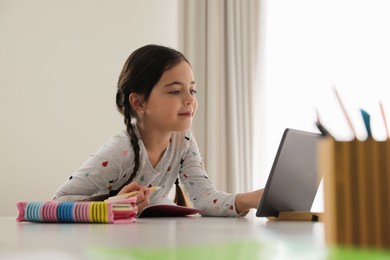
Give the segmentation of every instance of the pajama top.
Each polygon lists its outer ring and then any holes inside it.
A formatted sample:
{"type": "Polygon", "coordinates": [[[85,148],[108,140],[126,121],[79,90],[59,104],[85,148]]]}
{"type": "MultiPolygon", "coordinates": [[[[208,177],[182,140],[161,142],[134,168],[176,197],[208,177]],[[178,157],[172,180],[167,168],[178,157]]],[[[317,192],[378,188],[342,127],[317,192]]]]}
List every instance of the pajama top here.
{"type": "MultiPolygon", "coordinates": [[[[195,208],[202,210],[201,216],[228,216],[235,217],[239,216],[236,211],[235,204],[235,194],[218,191],[208,177],[203,165],[198,146],[191,130],[173,133],[170,142],[158,164],[153,168],[148,158],[147,152],[135,123],[133,127],[140,147],[140,166],[134,181],[145,187],[158,186],[162,188],[150,194],[150,205],[158,204],[160,200],[166,200],[178,176],[182,184],[184,190],[195,208]]],[[[57,201],[75,201],[87,198],[93,195],[107,194],[111,190],[119,189],[127,181],[133,170],[134,164],[134,153],[127,130],[121,130],[114,135],[102,146],[63,184],[56,191],[53,199],[57,201]]]]}

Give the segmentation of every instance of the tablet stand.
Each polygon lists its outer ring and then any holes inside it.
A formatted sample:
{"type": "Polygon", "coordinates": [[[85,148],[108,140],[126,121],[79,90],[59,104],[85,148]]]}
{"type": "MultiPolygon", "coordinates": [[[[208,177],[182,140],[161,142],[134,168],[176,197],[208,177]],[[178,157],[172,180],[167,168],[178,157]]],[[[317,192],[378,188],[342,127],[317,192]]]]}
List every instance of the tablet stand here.
{"type": "Polygon", "coordinates": [[[312,221],[314,222],[323,220],[323,213],[316,212],[298,211],[281,211],[283,212],[279,212],[278,216],[274,217],[266,217],[270,220],[290,221],[312,221]]]}

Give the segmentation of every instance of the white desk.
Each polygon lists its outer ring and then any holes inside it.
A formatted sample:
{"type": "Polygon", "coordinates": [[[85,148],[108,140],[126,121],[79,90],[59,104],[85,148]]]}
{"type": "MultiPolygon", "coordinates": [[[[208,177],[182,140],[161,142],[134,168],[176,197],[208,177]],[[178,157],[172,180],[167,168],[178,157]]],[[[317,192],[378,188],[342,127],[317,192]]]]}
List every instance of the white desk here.
{"type": "MultiPolygon", "coordinates": [[[[206,245],[208,250],[217,244],[225,243],[234,243],[242,241],[255,241],[259,243],[259,250],[268,257],[261,259],[323,259],[326,252],[324,241],[324,228],[323,223],[305,222],[277,222],[255,217],[253,212],[245,218],[214,218],[198,217],[138,219],[136,223],[126,224],[71,224],[33,223],[27,222],[19,223],[12,217],[0,217],[0,259],[57,259],[97,259],[91,256],[90,252],[97,248],[112,248],[117,247],[129,249],[138,248],[147,248],[151,249],[162,248],[168,249],[206,245]]],[[[102,257],[98,259],[106,259],[102,257]]]]}

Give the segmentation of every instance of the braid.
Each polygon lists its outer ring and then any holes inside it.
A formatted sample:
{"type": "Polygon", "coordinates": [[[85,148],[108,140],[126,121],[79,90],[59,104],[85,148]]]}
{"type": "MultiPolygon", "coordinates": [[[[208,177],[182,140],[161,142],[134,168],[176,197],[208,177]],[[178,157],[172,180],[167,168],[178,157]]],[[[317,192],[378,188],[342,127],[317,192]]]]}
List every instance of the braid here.
{"type": "Polygon", "coordinates": [[[110,196],[114,196],[118,194],[121,189],[133,181],[139,169],[140,163],[140,147],[138,142],[138,138],[135,133],[134,129],[131,123],[132,116],[131,107],[128,99],[128,95],[123,92],[121,88],[118,87],[118,90],[116,96],[116,102],[118,111],[124,115],[124,122],[126,126],[126,130],[130,137],[130,141],[134,152],[134,166],[133,171],[130,176],[128,180],[119,188],[115,190],[110,190],[110,196]]]}
{"type": "MultiPolygon", "coordinates": [[[[119,188],[115,190],[111,190],[110,192],[110,196],[114,196],[118,194],[121,189],[125,186],[131,183],[134,179],[139,169],[140,163],[140,147],[138,142],[138,138],[135,133],[130,118],[125,117],[125,119],[126,129],[130,137],[130,141],[133,148],[134,154],[134,166],[133,171],[130,176],[128,180],[119,188]]],[[[126,108],[125,111],[127,110],[126,108]]]]}
{"type": "Polygon", "coordinates": [[[179,183],[179,179],[177,178],[175,182],[175,194],[174,201],[177,205],[186,207],[190,207],[190,204],[179,183]]]}
{"type": "Polygon", "coordinates": [[[140,164],[140,147],[138,142],[138,138],[135,134],[133,127],[130,120],[126,120],[126,127],[127,131],[130,136],[130,141],[132,145],[134,153],[134,166],[133,171],[130,176],[128,181],[124,184],[126,185],[130,183],[135,177],[139,168],[140,164]]]}

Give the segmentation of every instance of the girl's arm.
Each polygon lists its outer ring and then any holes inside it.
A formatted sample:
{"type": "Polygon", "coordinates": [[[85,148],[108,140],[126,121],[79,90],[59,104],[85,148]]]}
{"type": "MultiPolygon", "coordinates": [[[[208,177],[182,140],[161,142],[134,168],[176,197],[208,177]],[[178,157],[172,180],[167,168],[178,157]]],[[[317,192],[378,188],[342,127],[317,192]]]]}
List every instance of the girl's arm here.
{"type": "Polygon", "coordinates": [[[263,189],[250,192],[236,194],[228,193],[217,190],[213,184],[209,179],[202,165],[202,161],[197,144],[191,132],[187,131],[187,139],[188,149],[186,155],[183,160],[183,167],[180,172],[179,176],[181,181],[184,185],[185,191],[189,194],[191,201],[195,207],[202,210],[202,215],[207,216],[245,216],[251,208],[256,209],[260,201],[263,191],[263,189]]]}
{"type": "Polygon", "coordinates": [[[118,189],[119,187],[123,185],[129,176],[128,171],[132,169],[131,164],[133,160],[133,155],[128,137],[123,133],[118,133],[111,138],[93,155],[83,163],[83,165],[72,174],[67,181],[60,186],[55,193],[53,199],[59,201],[74,201],[87,200],[92,196],[107,194],[112,190],[118,189]]]}

